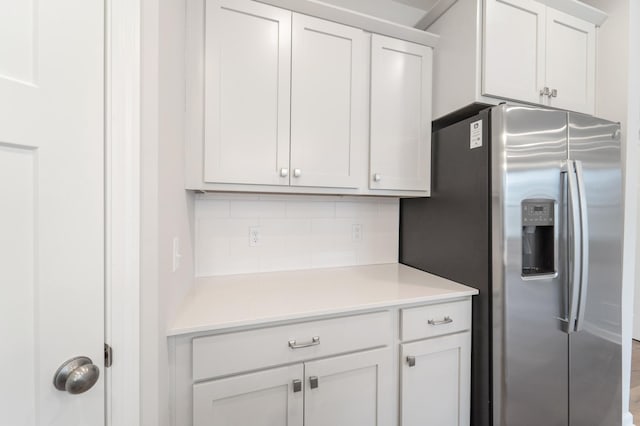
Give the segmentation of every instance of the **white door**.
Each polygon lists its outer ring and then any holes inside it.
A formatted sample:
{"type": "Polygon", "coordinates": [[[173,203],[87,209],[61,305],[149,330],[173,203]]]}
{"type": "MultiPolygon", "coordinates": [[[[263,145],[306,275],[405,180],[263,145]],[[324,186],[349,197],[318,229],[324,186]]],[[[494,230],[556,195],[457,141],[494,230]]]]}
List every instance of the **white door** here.
{"type": "Polygon", "coordinates": [[[193,389],[194,426],[303,426],[303,392],[302,388],[303,364],[297,364],[289,367],[277,368],[264,371],[196,384],[193,389]]]}
{"type": "Polygon", "coordinates": [[[357,426],[390,425],[395,423],[391,418],[391,405],[398,401],[391,390],[391,350],[386,348],[305,363],[305,401],[304,426],[357,426]]]}
{"type": "Polygon", "coordinates": [[[267,5],[247,0],[206,0],[205,76],[204,181],[212,183],[230,183],[288,185],[290,109],[291,37],[291,12],[267,5]]]}
{"type": "Polygon", "coordinates": [[[470,421],[470,350],[471,342],[470,331],[401,345],[401,426],[443,425],[456,426],[468,426],[470,421]]]}
{"type": "MultiPolygon", "coordinates": [[[[3,367],[0,400],[1,424],[16,426],[94,426],[104,424],[104,378],[103,364],[104,324],[103,294],[104,290],[104,205],[103,180],[104,3],[100,1],[72,0],[44,1],[0,1],[0,343],[0,363],[3,367]],[[54,373],[62,363],[77,356],[88,356],[100,370],[99,381],[83,394],[73,394],[53,388],[54,373]]],[[[85,382],[96,375],[93,367],[87,365],[69,376],[85,382]]],[[[77,381],[61,382],[72,387],[77,381]]]]}
{"type": "Polygon", "coordinates": [[[292,33],[291,154],[290,164],[292,171],[291,184],[298,186],[357,187],[360,176],[357,156],[366,149],[366,125],[367,103],[366,66],[367,40],[363,31],[355,28],[294,13],[292,33]]]}
{"type": "Polygon", "coordinates": [[[595,25],[548,7],[547,12],[547,34],[546,85],[550,88],[552,95],[549,99],[549,104],[554,107],[591,114],[595,113],[595,69],[596,35],[595,25]]]}
{"type": "Polygon", "coordinates": [[[431,144],[431,131],[432,111],[431,106],[433,49],[425,46],[374,34],[372,38],[371,57],[371,87],[370,166],[369,185],[371,189],[428,191],[430,182],[431,144]]]}
{"type": "Polygon", "coordinates": [[[545,16],[546,6],[533,0],[486,0],[485,5],[483,80],[483,94],[533,103],[546,102],[546,97],[539,94],[545,85],[545,16]]]}

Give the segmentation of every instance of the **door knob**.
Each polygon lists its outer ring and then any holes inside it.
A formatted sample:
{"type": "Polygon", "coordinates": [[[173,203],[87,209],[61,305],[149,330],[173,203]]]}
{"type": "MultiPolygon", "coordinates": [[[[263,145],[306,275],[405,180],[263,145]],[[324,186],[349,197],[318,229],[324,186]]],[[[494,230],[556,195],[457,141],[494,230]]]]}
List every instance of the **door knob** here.
{"type": "Polygon", "coordinates": [[[92,360],[88,357],[80,356],[71,359],[62,364],[55,373],[53,381],[55,388],[61,391],[66,391],[72,394],[78,394],[83,393],[90,389],[98,380],[100,372],[99,368],[93,364],[92,360]]]}
{"type": "Polygon", "coordinates": [[[287,168],[281,168],[280,172],[280,176],[283,177],[287,177],[289,172],[287,168]]]}
{"type": "Polygon", "coordinates": [[[296,176],[296,178],[301,176],[301,169],[294,169],[294,173],[293,174],[295,178],[296,176]]]}
{"type": "Polygon", "coordinates": [[[376,173],[374,173],[373,178],[374,182],[378,182],[381,181],[382,177],[380,174],[376,173]]]}

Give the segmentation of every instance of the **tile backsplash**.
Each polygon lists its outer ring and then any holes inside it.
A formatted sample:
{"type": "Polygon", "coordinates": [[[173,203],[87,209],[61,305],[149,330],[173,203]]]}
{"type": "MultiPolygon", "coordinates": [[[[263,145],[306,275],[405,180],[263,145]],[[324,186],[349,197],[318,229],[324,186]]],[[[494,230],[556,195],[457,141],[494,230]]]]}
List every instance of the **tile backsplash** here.
{"type": "Polygon", "coordinates": [[[195,248],[196,276],[200,277],[217,275],[371,264],[397,262],[398,256],[399,199],[394,198],[373,198],[326,196],[232,194],[198,194],[195,203],[195,248]],[[251,245],[250,229],[258,230],[258,241],[251,245]]]}

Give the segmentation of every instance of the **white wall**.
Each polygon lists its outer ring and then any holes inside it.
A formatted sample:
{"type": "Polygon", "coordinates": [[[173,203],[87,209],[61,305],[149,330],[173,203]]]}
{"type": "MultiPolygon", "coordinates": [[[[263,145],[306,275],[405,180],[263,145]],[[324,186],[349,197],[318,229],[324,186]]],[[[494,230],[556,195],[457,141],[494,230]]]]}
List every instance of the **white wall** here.
{"type": "Polygon", "coordinates": [[[637,0],[586,0],[586,2],[606,12],[610,16],[598,32],[598,42],[596,102],[596,115],[612,120],[621,122],[623,138],[623,159],[625,195],[624,246],[623,262],[622,317],[623,359],[623,407],[624,425],[630,425],[633,419],[629,413],[629,389],[631,366],[631,339],[633,319],[633,297],[635,284],[636,238],[638,226],[637,194],[638,184],[637,162],[638,138],[638,86],[635,81],[638,75],[638,44],[631,30],[637,26],[638,14],[632,16],[632,12],[638,8],[637,0]]]}
{"type": "Polygon", "coordinates": [[[160,383],[160,369],[159,356],[160,352],[159,315],[158,302],[159,294],[157,286],[158,272],[157,264],[158,196],[158,166],[157,162],[158,114],[158,17],[159,9],[158,0],[141,0],[142,15],[141,22],[141,153],[140,175],[141,183],[140,262],[140,359],[145,361],[140,363],[140,426],[165,426],[159,419],[164,417],[160,410],[160,395],[162,391],[160,383]]]}
{"type": "Polygon", "coordinates": [[[398,262],[399,215],[399,200],[394,198],[381,198],[286,195],[222,194],[204,194],[197,197],[195,208],[195,240],[196,276],[203,276],[329,267],[398,262]],[[255,247],[249,244],[249,227],[259,227],[261,241],[255,247]],[[360,225],[361,235],[354,235],[354,225],[360,225]]]}
{"type": "Polygon", "coordinates": [[[189,218],[193,217],[193,194],[184,191],[183,139],[184,135],[184,27],[185,15],[184,0],[143,0],[142,39],[142,207],[141,324],[141,426],[165,426],[169,424],[169,368],[166,330],[183,297],[193,284],[194,279],[192,245],[192,231],[189,218]],[[173,238],[180,240],[181,268],[173,270],[173,238]]]}

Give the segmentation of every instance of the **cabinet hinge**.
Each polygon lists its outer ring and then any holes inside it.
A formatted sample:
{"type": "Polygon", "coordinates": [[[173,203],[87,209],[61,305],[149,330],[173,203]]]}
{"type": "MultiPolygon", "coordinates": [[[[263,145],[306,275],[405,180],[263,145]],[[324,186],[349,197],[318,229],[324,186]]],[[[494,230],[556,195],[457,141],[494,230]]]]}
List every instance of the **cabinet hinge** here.
{"type": "Polygon", "coordinates": [[[108,368],[112,366],[113,360],[113,351],[109,344],[104,343],[104,364],[106,368],[108,368]]]}

